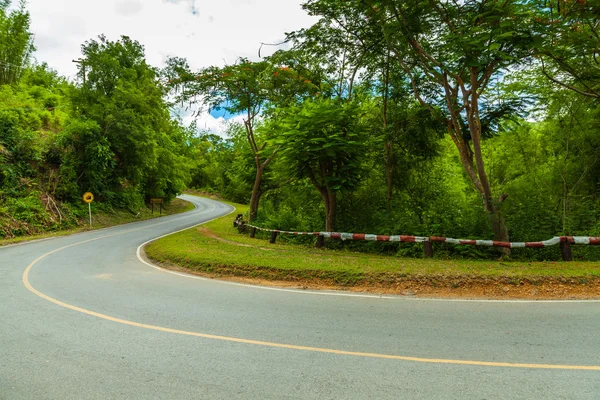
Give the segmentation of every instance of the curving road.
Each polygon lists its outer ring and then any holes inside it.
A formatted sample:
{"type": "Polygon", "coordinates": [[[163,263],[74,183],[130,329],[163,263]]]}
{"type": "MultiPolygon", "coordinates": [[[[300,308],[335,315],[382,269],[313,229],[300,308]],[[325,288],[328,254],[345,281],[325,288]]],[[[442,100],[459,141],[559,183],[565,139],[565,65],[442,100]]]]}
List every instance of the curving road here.
{"type": "Polygon", "coordinates": [[[197,209],[188,213],[29,244],[0,248],[0,399],[328,399],[509,399],[600,399],[600,302],[522,302],[444,301],[345,295],[341,293],[266,289],[192,277],[166,272],[139,261],[135,250],[146,241],[231,212],[231,207],[215,201],[183,196],[197,205],[197,209]]]}

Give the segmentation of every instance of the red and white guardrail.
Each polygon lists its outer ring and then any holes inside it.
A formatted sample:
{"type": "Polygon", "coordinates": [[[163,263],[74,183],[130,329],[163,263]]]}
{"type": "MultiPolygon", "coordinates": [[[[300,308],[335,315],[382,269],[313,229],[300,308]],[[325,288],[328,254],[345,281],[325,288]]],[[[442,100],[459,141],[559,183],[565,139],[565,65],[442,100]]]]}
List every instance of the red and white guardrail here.
{"type": "Polygon", "coordinates": [[[572,244],[595,245],[600,245],[600,237],[574,236],[556,236],[548,240],[532,242],[505,242],[489,240],[481,240],[459,239],[432,236],[430,237],[403,235],[387,235],[365,234],[350,233],[328,232],[301,232],[278,230],[263,228],[257,226],[246,224],[246,226],[258,230],[268,232],[275,232],[279,234],[321,236],[326,238],[346,240],[359,240],[389,242],[410,242],[414,243],[433,242],[438,242],[462,245],[487,246],[494,247],[517,248],[539,248],[556,245],[565,242],[572,244]]]}

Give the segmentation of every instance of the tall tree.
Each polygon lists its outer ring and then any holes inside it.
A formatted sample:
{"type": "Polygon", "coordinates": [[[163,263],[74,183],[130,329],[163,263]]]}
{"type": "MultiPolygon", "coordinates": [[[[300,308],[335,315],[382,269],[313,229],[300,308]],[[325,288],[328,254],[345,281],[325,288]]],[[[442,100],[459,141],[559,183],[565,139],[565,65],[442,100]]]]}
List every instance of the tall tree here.
{"type": "Polygon", "coordinates": [[[11,4],[12,0],[0,0],[0,84],[11,84],[17,82],[20,78],[29,61],[30,56],[34,49],[33,40],[33,36],[29,30],[30,26],[30,16],[26,8],[26,0],[20,0],[18,8],[10,12],[8,10],[11,4]]]}
{"type": "Polygon", "coordinates": [[[236,64],[223,67],[208,67],[196,73],[192,73],[185,59],[173,58],[167,61],[166,73],[169,78],[169,82],[177,91],[177,99],[184,103],[208,105],[210,109],[223,109],[234,115],[242,114],[246,138],[251,150],[256,170],[250,201],[249,220],[253,221],[256,217],[261,196],[264,192],[260,186],[266,169],[278,152],[278,147],[270,147],[268,141],[255,132],[257,124],[269,107],[276,105],[284,106],[297,100],[297,96],[303,91],[302,87],[310,86],[310,81],[305,82],[298,72],[288,67],[276,65],[267,60],[254,62],[241,58],[236,64]]]}
{"type": "Polygon", "coordinates": [[[338,100],[323,99],[314,101],[306,100],[300,105],[288,108],[283,119],[267,127],[280,134],[277,143],[281,148],[282,164],[286,165],[294,177],[308,178],[321,195],[325,209],[326,232],[334,232],[336,227],[337,192],[353,189],[358,183],[361,173],[361,156],[365,151],[366,131],[361,122],[360,110],[357,104],[338,100]]]}
{"type": "Polygon", "coordinates": [[[169,82],[182,88],[178,98],[185,102],[199,102],[203,104],[208,104],[211,109],[223,109],[232,114],[242,114],[246,137],[251,149],[256,168],[254,182],[250,202],[250,211],[249,220],[253,221],[256,217],[261,194],[261,184],[265,169],[277,154],[277,149],[267,148],[267,142],[260,139],[255,132],[256,123],[268,100],[268,86],[265,81],[271,79],[273,71],[269,63],[264,61],[254,63],[242,58],[237,64],[223,67],[209,67],[195,74],[191,72],[185,60],[179,59],[169,59],[168,64],[168,74],[172,76],[169,82]]]}
{"type": "MultiPolygon", "coordinates": [[[[499,208],[505,196],[495,198],[486,171],[480,143],[484,134],[482,121],[487,112],[499,119],[503,113],[495,113],[494,104],[486,104],[486,93],[502,78],[502,74],[530,57],[533,37],[528,26],[532,18],[530,10],[521,2],[514,0],[492,0],[484,2],[471,0],[460,2],[434,0],[421,2],[376,0],[355,0],[343,3],[353,11],[347,15],[359,15],[358,21],[371,32],[376,29],[389,48],[394,62],[402,68],[411,83],[414,95],[421,104],[432,109],[439,105],[445,112],[448,132],[458,150],[463,167],[474,186],[481,195],[484,208],[490,217],[495,240],[508,241],[508,232],[499,208]]],[[[337,2],[330,0],[311,0],[305,3],[305,8],[319,12],[327,5],[336,7],[337,2]]]]}
{"type": "Polygon", "coordinates": [[[429,109],[423,106],[414,99],[403,71],[399,70],[397,63],[391,63],[388,53],[371,64],[366,66],[369,73],[362,76],[366,79],[361,86],[367,86],[367,92],[377,94],[374,98],[376,105],[371,127],[373,134],[380,139],[383,144],[383,167],[386,185],[386,202],[388,211],[391,211],[394,188],[398,187],[398,183],[403,181],[399,176],[399,165],[405,165],[401,172],[406,175],[406,168],[437,155],[438,142],[443,135],[445,128],[440,110],[435,108],[429,109]]]}

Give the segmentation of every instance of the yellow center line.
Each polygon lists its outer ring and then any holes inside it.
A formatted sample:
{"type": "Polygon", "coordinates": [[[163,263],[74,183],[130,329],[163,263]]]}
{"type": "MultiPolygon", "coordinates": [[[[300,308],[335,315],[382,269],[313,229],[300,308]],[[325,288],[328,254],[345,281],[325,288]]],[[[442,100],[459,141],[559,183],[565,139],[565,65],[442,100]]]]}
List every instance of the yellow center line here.
{"type": "MultiPolygon", "coordinates": [[[[69,304],[51,297],[34,288],[29,281],[29,274],[33,266],[48,256],[71,247],[119,235],[137,231],[151,227],[151,226],[141,228],[99,237],[68,245],[49,252],[39,257],[27,266],[22,276],[22,282],[27,289],[38,296],[50,302],[71,310],[113,322],[135,327],[176,334],[216,340],[276,348],[351,356],[407,361],[425,363],[448,364],[474,366],[499,367],[543,369],[572,370],[600,371],[600,366],[588,365],[569,365],[501,362],[467,360],[445,359],[428,358],[350,351],[288,344],[263,341],[240,338],[188,331],[141,323],[114,317],[69,304]]],[[[163,224],[159,223],[152,226],[163,224]]]]}

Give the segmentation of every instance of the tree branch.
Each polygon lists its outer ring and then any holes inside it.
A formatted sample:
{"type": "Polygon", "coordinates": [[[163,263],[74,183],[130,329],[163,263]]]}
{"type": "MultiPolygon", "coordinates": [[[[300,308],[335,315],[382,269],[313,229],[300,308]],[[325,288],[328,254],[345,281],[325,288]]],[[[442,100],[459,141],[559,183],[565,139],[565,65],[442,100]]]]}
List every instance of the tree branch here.
{"type": "Polygon", "coordinates": [[[585,96],[587,97],[596,98],[600,98],[600,93],[596,93],[595,91],[591,92],[586,92],[579,89],[573,86],[558,80],[548,74],[548,73],[545,69],[543,61],[542,62],[542,74],[547,78],[553,82],[568,89],[585,96]]]}

